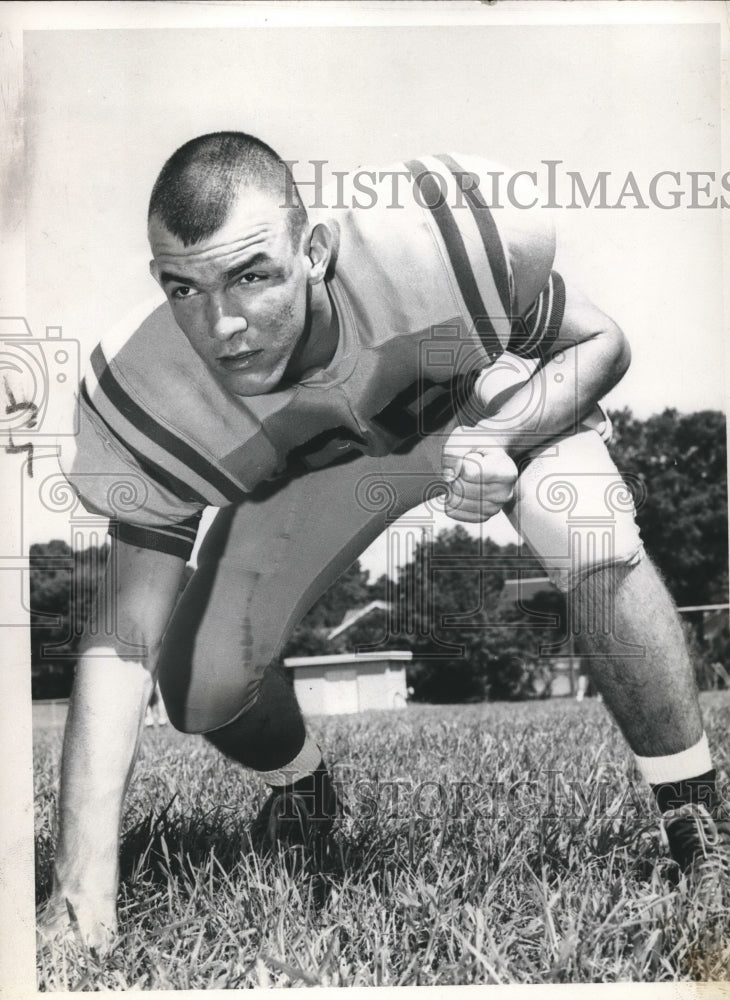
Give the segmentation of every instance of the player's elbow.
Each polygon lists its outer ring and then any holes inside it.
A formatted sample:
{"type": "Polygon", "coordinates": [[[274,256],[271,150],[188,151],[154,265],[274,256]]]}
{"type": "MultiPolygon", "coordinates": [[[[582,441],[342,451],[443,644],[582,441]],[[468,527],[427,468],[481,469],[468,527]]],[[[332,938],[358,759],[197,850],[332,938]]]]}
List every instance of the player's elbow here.
{"type": "Polygon", "coordinates": [[[627,338],[621,328],[614,322],[609,319],[604,335],[610,350],[612,371],[616,384],[626,374],[631,362],[631,349],[627,338]]]}
{"type": "Polygon", "coordinates": [[[621,328],[612,320],[607,317],[593,338],[595,344],[600,346],[600,363],[606,384],[605,392],[607,391],[619,382],[628,369],[631,359],[631,353],[628,341],[621,328]]]}

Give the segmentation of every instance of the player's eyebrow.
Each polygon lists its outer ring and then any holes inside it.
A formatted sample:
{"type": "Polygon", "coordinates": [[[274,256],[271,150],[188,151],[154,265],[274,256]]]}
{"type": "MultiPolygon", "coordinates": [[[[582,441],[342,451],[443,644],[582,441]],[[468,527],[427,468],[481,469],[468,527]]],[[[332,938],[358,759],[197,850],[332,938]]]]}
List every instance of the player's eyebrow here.
{"type": "MultiPolygon", "coordinates": [[[[223,273],[222,279],[227,282],[237,277],[251,268],[259,264],[271,262],[271,258],[266,252],[258,252],[223,273]]],[[[165,270],[160,273],[160,282],[164,284],[172,282],[188,286],[193,286],[197,284],[194,280],[170,271],[165,270]]]]}
{"type": "Polygon", "coordinates": [[[177,275],[168,271],[162,271],[160,274],[159,279],[162,284],[173,282],[188,286],[195,284],[193,281],[183,276],[177,275]]]}
{"type": "Polygon", "coordinates": [[[271,262],[271,257],[266,253],[262,251],[255,254],[246,260],[236,265],[232,268],[223,273],[223,280],[229,281],[237,277],[251,268],[259,264],[271,262]]]}

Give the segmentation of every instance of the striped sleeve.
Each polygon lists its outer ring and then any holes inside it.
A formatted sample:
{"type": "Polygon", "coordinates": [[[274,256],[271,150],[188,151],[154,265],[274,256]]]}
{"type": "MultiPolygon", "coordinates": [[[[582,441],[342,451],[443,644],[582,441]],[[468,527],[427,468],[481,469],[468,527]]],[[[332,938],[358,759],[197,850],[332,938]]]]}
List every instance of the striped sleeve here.
{"type": "Polygon", "coordinates": [[[507,350],[514,354],[528,358],[540,358],[546,355],[558,336],[563,319],[565,304],[565,287],[561,277],[557,272],[552,271],[545,286],[523,317],[519,317],[512,322],[512,330],[507,350]]]}
{"type": "Polygon", "coordinates": [[[182,558],[186,561],[190,558],[195,542],[202,514],[201,511],[182,522],[156,527],[147,527],[135,525],[116,520],[110,520],[108,534],[127,544],[140,548],[149,549],[182,558]]]}
{"type": "Polygon", "coordinates": [[[511,286],[507,257],[494,216],[480,187],[478,175],[468,169],[465,161],[450,154],[441,154],[433,157],[427,156],[405,163],[413,179],[415,199],[428,214],[444,248],[444,254],[463,305],[463,313],[468,315],[489,360],[493,362],[503,351],[510,334],[511,286]]]}
{"type": "Polygon", "coordinates": [[[84,382],[82,382],[78,403],[78,432],[73,441],[64,440],[60,454],[60,464],[65,476],[86,509],[110,520],[110,534],[130,544],[174,555],[187,560],[193,549],[199,520],[206,503],[187,498],[182,498],[132,454],[104,423],[91,405],[84,382]]]}
{"type": "MultiPolygon", "coordinates": [[[[224,506],[244,500],[247,492],[238,481],[221,467],[184,433],[162,420],[124,376],[119,363],[108,361],[101,344],[91,354],[91,366],[82,385],[83,402],[88,410],[115,440],[119,441],[151,480],[163,490],[187,502],[203,506],[224,506]]],[[[180,394],[185,393],[185,386],[178,378],[180,394]]]]}

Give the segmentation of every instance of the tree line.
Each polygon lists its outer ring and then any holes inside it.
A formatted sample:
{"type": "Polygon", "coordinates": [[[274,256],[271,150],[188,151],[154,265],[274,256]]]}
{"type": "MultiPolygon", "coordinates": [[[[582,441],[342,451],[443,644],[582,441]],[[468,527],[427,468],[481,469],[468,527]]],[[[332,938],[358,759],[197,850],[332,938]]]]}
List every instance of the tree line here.
{"type": "MultiPolygon", "coordinates": [[[[409,649],[414,653],[409,678],[416,699],[438,702],[529,697],[546,690],[551,660],[544,653],[566,654],[570,651],[564,598],[550,587],[516,602],[504,598],[505,579],[543,576],[542,568],[526,550],[475,539],[458,525],[433,539],[425,537],[394,579],[383,576],[373,583],[357,561],[318,601],[293,632],[283,656],[310,655],[362,650],[409,649]],[[376,601],[385,603],[335,639],[327,637],[348,612],[376,601]]],[[[679,607],[728,602],[728,544],[726,430],[724,413],[705,411],[682,415],[672,408],[642,421],[626,409],[610,413],[615,428],[611,451],[634,496],[642,539],[679,607]]],[[[107,556],[107,546],[74,553],[66,543],[57,540],[30,547],[31,651],[34,697],[64,697],[69,693],[80,636],[107,556]]],[[[701,687],[715,686],[730,665],[730,637],[727,613],[708,630],[706,616],[699,612],[682,617],[701,687]]]]}

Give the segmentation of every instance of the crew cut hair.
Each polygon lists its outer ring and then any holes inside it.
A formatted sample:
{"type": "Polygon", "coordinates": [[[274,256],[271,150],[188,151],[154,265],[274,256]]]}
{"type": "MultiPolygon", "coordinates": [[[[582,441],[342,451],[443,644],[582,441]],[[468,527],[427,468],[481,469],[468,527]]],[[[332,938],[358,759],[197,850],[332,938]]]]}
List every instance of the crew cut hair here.
{"type": "Polygon", "coordinates": [[[158,217],[169,231],[187,247],[213,236],[225,223],[243,186],[249,186],[273,195],[288,212],[287,223],[294,246],[298,244],[307,222],[307,215],[289,167],[273,149],[256,137],[243,132],[223,131],[196,137],[177,149],[165,163],[153,187],[148,210],[148,221],[154,216],[158,217]]]}

